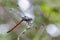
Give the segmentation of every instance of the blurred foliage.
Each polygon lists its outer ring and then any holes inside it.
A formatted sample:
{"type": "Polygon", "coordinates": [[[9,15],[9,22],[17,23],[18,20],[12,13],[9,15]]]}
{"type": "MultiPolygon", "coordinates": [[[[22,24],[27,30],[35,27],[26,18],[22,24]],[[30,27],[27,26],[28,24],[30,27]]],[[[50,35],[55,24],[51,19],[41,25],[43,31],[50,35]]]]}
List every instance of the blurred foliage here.
{"type": "MultiPolygon", "coordinates": [[[[56,2],[57,0],[49,0],[48,2],[47,0],[30,0],[31,4],[33,5],[34,8],[33,12],[34,12],[34,15],[35,15],[35,20],[34,21],[33,27],[29,30],[24,35],[27,38],[23,40],[34,40],[35,37],[36,37],[36,35],[38,35],[38,37],[37,38],[39,38],[39,40],[45,40],[45,39],[42,39],[46,37],[47,34],[47,37],[49,36],[50,37],[50,39],[54,39],[54,40],[60,40],[60,37],[57,37],[57,38],[53,38],[48,35],[45,30],[41,35],[41,36],[36,33],[38,33],[38,30],[40,34],[40,31],[39,31],[40,28],[41,27],[41,24],[45,24],[46,25],[50,23],[54,23],[55,25],[56,23],[60,23],[60,5],[59,6],[56,3],[54,4],[53,2],[55,1],[56,2]],[[52,6],[52,4],[56,6],[52,6]],[[50,2],[52,2],[51,4],[50,2]],[[47,1],[47,2],[46,2],[47,1]],[[56,5],[55,4],[56,4],[56,5]]],[[[7,8],[8,9],[9,8],[17,9],[18,7],[16,0],[0,0],[0,5],[7,8]]],[[[0,40],[17,40],[16,38],[18,37],[16,37],[17,35],[15,33],[13,33],[12,32],[8,34],[7,36],[6,35],[0,35],[0,40]]],[[[6,22],[3,20],[0,19],[0,23],[6,22]]],[[[20,30],[24,29],[24,27],[20,27],[20,30]]],[[[35,39],[38,40],[38,39],[35,39]]],[[[44,26],[45,27],[45,26],[44,26]]],[[[25,27],[26,28],[26,27],[25,27]]],[[[18,31],[19,31],[19,30],[18,31]]],[[[48,39],[48,38],[47,39],[48,39]]]]}
{"type": "Polygon", "coordinates": [[[0,40],[17,40],[17,35],[16,34],[12,32],[13,33],[6,34],[2,35],[4,34],[0,34],[0,40]]]}

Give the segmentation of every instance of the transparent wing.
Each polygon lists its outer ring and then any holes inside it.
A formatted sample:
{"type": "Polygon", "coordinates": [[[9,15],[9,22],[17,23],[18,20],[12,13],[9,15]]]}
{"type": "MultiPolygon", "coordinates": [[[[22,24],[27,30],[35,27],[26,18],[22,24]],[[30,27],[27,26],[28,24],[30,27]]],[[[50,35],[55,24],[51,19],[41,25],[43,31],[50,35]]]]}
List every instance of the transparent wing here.
{"type": "MultiPolygon", "coordinates": [[[[19,21],[20,19],[21,21],[22,17],[26,16],[30,18],[32,18],[31,24],[32,22],[33,24],[34,19],[33,8],[33,7],[29,1],[27,0],[18,0],[18,2],[17,3],[19,7],[17,8],[19,9],[11,8],[7,7],[7,10],[11,13],[9,14],[13,14],[12,15],[15,19],[19,21]]],[[[25,22],[24,21],[24,23],[25,23],[25,22]]]]}
{"type": "Polygon", "coordinates": [[[23,11],[24,15],[30,17],[34,19],[33,8],[33,7],[29,1],[30,0],[18,0],[18,4],[20,9],[23,11]]]}

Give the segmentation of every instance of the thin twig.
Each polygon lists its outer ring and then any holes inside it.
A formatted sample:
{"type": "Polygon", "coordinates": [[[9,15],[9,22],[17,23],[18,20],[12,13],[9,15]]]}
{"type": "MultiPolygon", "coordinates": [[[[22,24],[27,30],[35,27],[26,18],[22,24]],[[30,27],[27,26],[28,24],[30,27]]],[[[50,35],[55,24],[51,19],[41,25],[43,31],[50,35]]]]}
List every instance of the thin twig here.
{"type": "Polygon", "coordinates": [[[21,32],[18,36],[18,39],[16,40],[19,40],[21,36],[22,35],[28,30],[32,27],[27,27],[26,29],[21,32]]]}

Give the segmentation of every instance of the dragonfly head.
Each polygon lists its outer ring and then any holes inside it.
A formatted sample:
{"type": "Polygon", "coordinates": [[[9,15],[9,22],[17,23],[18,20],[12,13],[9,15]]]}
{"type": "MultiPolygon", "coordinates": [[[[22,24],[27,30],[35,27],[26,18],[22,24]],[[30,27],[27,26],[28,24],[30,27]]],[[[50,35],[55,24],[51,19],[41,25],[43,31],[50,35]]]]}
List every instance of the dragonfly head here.
{"type": "Polygon", "coordinates": [[[21,18],[24,19],[22,20],[28,22],[32,21],[32,18],[30,18],[26,16],[21,18]]]}

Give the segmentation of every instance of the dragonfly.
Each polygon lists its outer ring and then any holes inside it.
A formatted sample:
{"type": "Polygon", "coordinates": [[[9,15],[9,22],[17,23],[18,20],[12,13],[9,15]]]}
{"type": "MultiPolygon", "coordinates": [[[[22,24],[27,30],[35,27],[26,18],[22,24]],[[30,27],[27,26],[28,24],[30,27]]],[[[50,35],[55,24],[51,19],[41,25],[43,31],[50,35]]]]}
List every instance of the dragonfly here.
{"type": "Polygon", "coordinates": [[[29,22],[33,19],[26,16],[21,18],[23,19],[17,23],[14,27],[7,32],[8,33],[15,29],[16,27],[24,21],[28,22],[29,25],[29,22]]]}
{"type": "Polygon", "coordinates": [[[32,20],[33,21],[34,20],[33,7],[31,4],[28,0],[18,0],[18,5],[19,5],[19,7],[22,10],[22,13],[21,12],[14,9],[11,11],[11,10],[9,10],[16,17],[17,20],[20,20],[18,23],[12,28],[10,30],[9,29],[7,33],[8,33],[14,30],[15,28],[18,27],[18,25],[20,25],[23,21],[27,22],[29,26],[32,20]],[[20,19],[21,19],[21,20],[20,19]]]}

